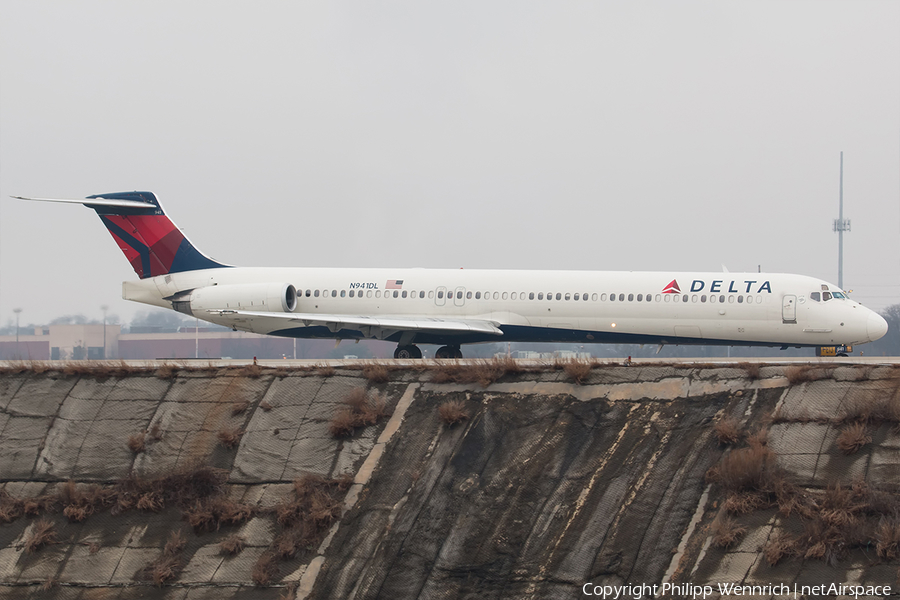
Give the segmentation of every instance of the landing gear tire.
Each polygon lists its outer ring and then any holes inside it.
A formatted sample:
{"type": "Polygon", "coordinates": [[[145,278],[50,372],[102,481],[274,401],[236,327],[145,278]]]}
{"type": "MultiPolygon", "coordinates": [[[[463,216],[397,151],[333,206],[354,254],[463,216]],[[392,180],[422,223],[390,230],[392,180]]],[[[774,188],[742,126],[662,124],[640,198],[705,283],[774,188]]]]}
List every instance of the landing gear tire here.
{"type": "Polygon", "coordinates": [[[846,353],[841,352],[836,354],[837,357],[848,357],[848,354],[846,353]]]}
{"type": "Polygon", "coordinates": [[[422,352],[416,345],[407,345],[405,346],[399,346],[394,350],[394,359],[418,359],[422,358],[422,352]]]}
{"type": "Polygon", "coordinates": [[[435,359],[459,359],[463,358],[461,350],[459,346],[444,346],[439,348],[435,354],[435,359]]]}

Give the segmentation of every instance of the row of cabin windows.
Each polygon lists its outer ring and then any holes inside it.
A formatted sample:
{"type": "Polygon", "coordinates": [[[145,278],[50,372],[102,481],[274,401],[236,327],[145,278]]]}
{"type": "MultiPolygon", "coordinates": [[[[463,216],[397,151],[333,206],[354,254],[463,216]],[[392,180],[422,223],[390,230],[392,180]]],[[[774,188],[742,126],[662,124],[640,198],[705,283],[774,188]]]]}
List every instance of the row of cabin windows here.
{"type": "MultiPolygon", "coordinates": [[[[645,294],[622,293],[616,294],[578,293],[528,292],[527,300],[588,301],[589,297],[592,301],[629,302],[651,302],[736,303],[763,303],[763,296],[741,295],[713,295],[645,294]]],[[[309,297],[354,297],[363,298],[363,290],[306,290],[297,293],[309,297]]],[[[479,292],[474,292],[474,299],[513,300],[526,300],[526,292],[479,292]]],[[[385,290],[383,298],[416,298],[425,299],[426,291],[385,290]]],[[[446,291],[440,290],[436,292],[438,299],[463,299],[463,291],[446,291]]],[[[382,298],[382,290],[366,290],[365,296],[369,298],[382,298]]],[[[426,296],[432,300],[435,296],[435,291],[428,291],[426,296]]],[[[473,299],[473,292],[467,291],[465,295],[466,299],[473,299]]],[[[811,293],[811,299],[818,301],[818,293],[811,293]]],[[[827,295],[826,301],[832,296],[826,291],[823,296],[827,295]]]]}

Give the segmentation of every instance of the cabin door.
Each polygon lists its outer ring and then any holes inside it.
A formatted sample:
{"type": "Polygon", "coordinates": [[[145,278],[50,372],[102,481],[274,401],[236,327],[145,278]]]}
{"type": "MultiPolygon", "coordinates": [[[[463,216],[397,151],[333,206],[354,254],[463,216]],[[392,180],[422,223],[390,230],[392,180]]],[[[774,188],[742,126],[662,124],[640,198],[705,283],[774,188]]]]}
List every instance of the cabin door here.
{"type": "Polygon", "coordinates": [[[465,302],[465,298],[466,290],[464,287],[457,287],[455,292],[454,301],[455,306],[464,306],[465,302]]]}
{"type": "Polygon", "coordinates": [[[442,286],[437,288],[435,296],[435,302],[437,306],[444,306],[446,301],[445,295],[448,294],[447,288],[442,286]]]}
{"type": "Polygon", "coordinates": [[[797,297],[794,295],[786,295],[783,297],[782,310],[783,323],[796,323],[796,305],[797,297]]]}

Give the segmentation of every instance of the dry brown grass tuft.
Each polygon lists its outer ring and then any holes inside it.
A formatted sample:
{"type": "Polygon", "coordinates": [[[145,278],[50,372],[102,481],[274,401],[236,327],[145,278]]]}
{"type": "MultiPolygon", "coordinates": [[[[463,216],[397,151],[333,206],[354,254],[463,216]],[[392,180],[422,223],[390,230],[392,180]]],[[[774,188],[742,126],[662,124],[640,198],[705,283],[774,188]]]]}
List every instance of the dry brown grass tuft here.
{"type": "Polygon", "coordinates": [[[245,400],[239,402],[233,403],[231,412],[232,416],[237,416],[242,414],[246,412],[250,405],[250,401],[245,399],[245,400]]]}
{"type": "Polygon", "coordinates": [[[320,365],[316,367],[315,366],[315,370],[318,375],[325,378],[332,377],[335,373],[335,368],[329,365],[320,365]]]}
{"type": "Polygon", "coordinates": [[[242,537],[236,534],[232,534],[220,542],[219,547],[221,554],[231,555],[233,556],[238,554],[243,550],[246,545],[246,540],[242,537]]]}
{"type": "Polygon", "coordinates": [[[46,580],[42,583],[39,589],[42,591],[49,591],[58,586],[58,579],[53,576],[48,576],[46,580]]]}
{"type": "Polygon", "coordinates": [[[758,380],[760,377],[761,366],[759,363],[751,362],[742,362],[735,365],[742,369],[746,372],[748,379],[753,380],[758,380]]]}
{"type": "Polygon", "coordinates": [[[138,454],[144,452],[146,448],[145,441],[146,434],[144,432],[140,432],[140,433],[132,435],[128,439],[127,446],[134,454],[138,454]]]}
{"type": "Polygon", "coordinates": [[[371,383],[386,383],[390,378],[390,371],[388,367],[381,363],[366,363],[363,367],[362,372],[364,377],[371,383]]]}
{"type": "Polygon", "coordinates": [[[20,517],[24,511],[24,502],[7,493],[4,489],[0,489],[0,523],[9,523],[20,517]]]}
{"type": "Polygon", "coordinates": [[[240,372],[240,376],[255,379],[260,377],[262,373],[262,367],[255,363],[256,358],[254,360],[254,364],[246,365],[240,372]]]}
{"type": "Polygon", "coordinates": [[[878,557],[887,560],[893,560],[900,557],[900,521],[896,518],[888,518],[882,517],[875,531],[876,550],[878,557]]]}
{"type": "Polygon", "coordinates": [[[71,522],[81,522],[94,513],[112,506],[115,502],[115,491],[95,484],[91,484],[78,487],[71,479],[58,490],[58,503],[63,506],[63,513],[71,522]]]}
{"type": "Polygon", "coordinates": [[[867,434],[866,427],[863,423],[854,423],[843,428],[837,439],[837,446],[843,453],[849,455],[855,453],[867,444],[872,442],[872,437],[867,434]]]}
{"type": "Polygon", "coordinates": [[[264,400],[260,402],[259,406],[264,412],[268,412],[272,410],[273,407],[268,401],[264,400]]]}
{"type": "Polygon", "coordinates": [[[768,498],[762,494],[755,492],[741,492],[729,494],[723,504],[723,509],[730,514],[747,514],[766,507],[770,504],[768,498]]]}
{"type": "Polygon", "coordinates": [[[581,385],[590,374],[594,365],[589,361],[576,360],[563,361],[562,367],[564,371],[576,384],[581,385]]]}
{"type": "Polygon", "coordinates": [[[332,419],[330,425],[330,432],[336,438],[343,438],[352,436],[358,428],[376,424],[387,415],[386,404],[384,397],[376,393],[370,396],[364,388],[356,388],[349,393],[332,419]]]}
{"type": "Polygon", "coordinates": [[[244,430],[238,427],[231,428],[225,427],[219,431],[217,435],[219,441],[224,448],[232,449],[239,445],[241,439],[244,433],[244,430]]]}
{"type": "Polygon", "coordinates": [[[443,403],[438,407],[438,412],[443,422],[448,425],[452,426],[468,419],[469,415],[465,407],[465,403],[461,400],[451,400],[443,403]]]}
{"type": "Polygon", "coordinates": [[[720,445],[733,445],[740,441],[742,434],[739,421],[732,417],[724,417],[715,422],[714,429],[715,435],[720,445]]]}
{"type": "Polygon", "coordinates": [[[197,532],[218,530],[222,525],[237,525],[247,521],[256,513],[253,506],[237,502],[225,496],[216,496],[211,498],[198,500],[184,511],[184,517],[192,528],[197,532]]]}
{"type": "Polygon", "coordinates": [[[24,541],[24,549],[26,553],[31,554],[45,546],[58,543],[58,538],[55,525],[51,520],[42,519],[33,523],[29,532],[24,541]]]}
{"type": "Polygon", "coordinates": [[[142,570],[142,577],[150,579],[159,587],[178,576],[184,566],[182,555],[183,551],[187,544],[187,537],[181,529],[171,532],[162,553],[142,570]]]}
{"type": "Polygon", "coordinates": [[[160,426],[159,422],[154,422],[151,426],[148,432],[149,437],[155,441],[159,441],[163,439],[164,434],[160,426]]]}
{"type": "Polygon", "coordinates": [[[262,587],[268,586],[273,579],[279,575],[279,569],[277,563],[277,558],[275,554],[270,552],[262,554],[253,567],[251,573],[251,578],[255,585],[262,587]]]}
{"type": "Polygon", "coordinates": [[[804,382],[816,380],[816,374],[812,367],[808,365],[803,366],[792,366],[784,368],[784,374],[788,381],[792,385],[796,385],[804,382]]]}
{"type": "Polygon", "coordinates": [[[723,457],[712,476],[725,490],[730,492],[761,491],[773,491],[779,473],[777,467],[775,454],[766,446],[752,446],[733,450],[723,457]]]}
{"type": "Polygon", "coordinates": [[[742,526],[735,520],[726,516],[716,520],[712,527],[713,539],[713,545],[720,548],[728,548],[735,544],[747,531],[746,527],[742,526]]]}
{"type": "Polygon", "coordinates": [[[430,365],[431,375],[431,381],[435,383],[445,383],[449,382],[465,384],[477,383],[483,387],[487,387],[500,379],[505,375],[519,373],[522,369],[514,359],[506,357],[487,360],[481,360],[468,363],[448,362],[440,361],[430,365]]]}
{"type": "Polygon", "coordinates": [[[176,365],[165,363],[157,368],[155,372],[156,377],[162,379],[169,380],[175,378],[179,369],[176,365]]]}
{"type": "Polygon", "coordinates": [[[775,567],[783,558],[797,554],[797,539],[786,533],[779,533],[769,539],[764,548],[764,556],[769,565],[775,567]]]}

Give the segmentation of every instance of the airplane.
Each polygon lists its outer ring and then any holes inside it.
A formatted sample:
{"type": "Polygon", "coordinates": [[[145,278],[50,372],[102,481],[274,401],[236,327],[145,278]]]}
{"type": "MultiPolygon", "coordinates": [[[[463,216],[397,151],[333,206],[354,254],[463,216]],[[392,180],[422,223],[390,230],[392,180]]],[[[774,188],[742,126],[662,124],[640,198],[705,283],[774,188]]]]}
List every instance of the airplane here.
{"type": "Polygon", "coordinates": [[[856,302],[835,285],[813,277],[779,273],[639,272],[390,268],[239,267],[218,262],[199,251],[165,213],[155,193],[136,191],[94,195],[83,199],[15,198],[40,201],[78,203],[96,211],[140,279],[123,282],[123,298],[184,313],[235,330],[295,338],[374,339],[396,342],[395,358],[422,358],[418,344],[440,344],[434,358],[462,358],[461,345],[490,342],[623,343],[665,345],[718,345],[808,347],[852,345],[877,340],[888,332],[885,318],[856,302]]]}

